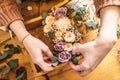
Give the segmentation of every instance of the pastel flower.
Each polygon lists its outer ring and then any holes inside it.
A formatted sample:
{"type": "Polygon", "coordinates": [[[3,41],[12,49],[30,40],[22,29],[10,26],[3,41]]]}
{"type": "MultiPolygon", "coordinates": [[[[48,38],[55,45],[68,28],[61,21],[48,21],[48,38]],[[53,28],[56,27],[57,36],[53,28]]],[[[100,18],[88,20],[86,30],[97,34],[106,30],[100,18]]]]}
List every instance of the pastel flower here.
{"type": "Polygon", "coordinates": [[[45,20],[46,25],[47,24],[51,24],[52,25],[55,21],[56,20],[55,17],[51,16],[47,16],[45,20]]]}
{"type": "Polygon", "coordinates": [[[64,44],[66,43],[63,42],[59,42],[54,45],[54,49],[57,51],[63,51],[64,49],[64,44]]]}
{"type": "Polygon", "coordinates": [[[82,44],[78,43],[74,43],[73,45],[73,49],[75,49],[80,48],[78,47],[82,44]]]}
{"type": "Polygon", "coordinates": [[[72,43],[66,43],[65,46],[64,50],[67,51],[72,51],[72,43]]]}
{"type": "Polygon", "coordinates": [[[61,31],[57,31],[56,30],[55,35],[58,40],[63,40],[63,36],[62,38],[63,33],[61,31]]]}
{"type": "Polygon", "coordinates": [[[51,25],[49,23],[47,26],[46,24],[43,28],[43,32],[46,33],[50,32],[52,29],[51,25]]]}
{"type": "Polygon", "coordinates": [[[56,9],[54,13],[55,18],[58,19],[64,17],[66,17],[67,12],[67,8],[63,7],[56,9]]]}
{"type": "Polygon", "coordinates": [[[72,55],[68,52],[62,51],[64,52],[59,53],[58,58],[59,61],[63,63],[64,62],[68,62],[72,57],[72,55]]]}
{"type": "Polygon", "coordinates": [[[70,19],[66,17],[64,17],[60,18],[60,19],[55,21],[53,25],[54,25],[54,27],[62,32],[66,32],[66,30],[72,28],[70,27],[74,27],[71,25],[71,23],[70,19]]]}
{"type": "Polygon", "coordinates": [[[67,42],[74,42],[75,40],[75,34],[72,32],[68,32],[70,31],[66,32],[65,37],[64,35],[64,40],[67,42]]]}

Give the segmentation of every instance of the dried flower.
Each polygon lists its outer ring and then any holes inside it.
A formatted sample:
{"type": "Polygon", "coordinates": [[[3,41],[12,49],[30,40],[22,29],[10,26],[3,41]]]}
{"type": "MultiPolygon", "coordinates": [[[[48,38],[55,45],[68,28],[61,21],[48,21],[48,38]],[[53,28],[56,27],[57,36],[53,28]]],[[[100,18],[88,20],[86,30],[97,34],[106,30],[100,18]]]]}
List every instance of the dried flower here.
{"type": "Polygon", "coordinates": [[[72,51],[72,43],[66,43],[65,46],[64,50],[67,51],[72,51]]]}
{"type": "Polygon", "coordinates": [[[47,16],[45,20],[45,23],[48,24],[52,25],[55,21],[55,17],[51,16],[47,16]]]}
{"type": "Polygon", "coordinates": [[[63,63],[64,62],[66,62],[70,60],[72,56],[69,52],[62,51],[64,52],[59,53],[58,58],[59,61],[63,63]]]}
{"type": "Polygon", "coordinates": [[[54,25],[54,28],[60,30],[62,32],[66,32],[66,30],[71,28],[72,27],[70,19],[66,17],[63,17],[59,19],[60,20],[55,21],[53,25],[54,25]]]}
{"type": "Polygon", "coordinates": [[[51,31],[52,29],[51,25],[49,23],[47,26],[46,24],[43,28],[44,33],[47,33],[51,31]]]}
{"type": "Polygon", "coordinates": [[[72,32],[68,32],[70,31],[66,32],[65,37],[64,35],[64,40],[67,42],[74,42],[75,40],[75,34],[72,32]]]}
{"type": "Polygon", "coordinates": [[[61,31],[57,31],[56,30],[55,35],[58,40],[63,40],[63,36],[62,38],[63,33],[61,31]]]}
{"type": "Polygon", "coordinates": [[[66,17],[67,12],[67,8],[63,7],[56,9],[54,13],[55,18],[58,19],[62,17],[66,17]]]}
{"type": "Polygon", "coordinates": [[[59,42],[54,45],[54,49],[57,51],[63,51],[64,49],[64,44],[66,43],[63,42],[59,42]]]}

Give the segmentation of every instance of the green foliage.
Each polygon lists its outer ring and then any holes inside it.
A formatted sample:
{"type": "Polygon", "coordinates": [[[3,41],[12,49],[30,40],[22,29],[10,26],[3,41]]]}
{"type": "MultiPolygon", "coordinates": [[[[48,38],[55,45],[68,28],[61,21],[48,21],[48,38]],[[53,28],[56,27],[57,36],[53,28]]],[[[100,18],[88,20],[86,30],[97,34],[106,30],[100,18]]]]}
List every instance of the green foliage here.
{"type": "Polygon", "coordinates": [[[18,59],[14,59],[12,60],[11,60],[7,63],[8,65],[11,69],[11,70],[17,67],[18,65],[18,59]]]}
{"type": "Polygon", "coordinates": [[[4,74],[4,75],[10,72],[11,70],[9,66],[7,67],[6,65],[3,69],[2,67],[2,74],[4,74]]]}
{"type": "Polygon", "coordinates": [[[92,27],[94,30],[98,28],[98,23],[92,21],[88,21],[88,23],[87,21],[85,25],[88,27],[92,27]]]}
{"type": "Polygon", "coordinates": [[[17,80],[23,80],[24,77],[28,75],[27,74],[26,71],[22,72],[16,79],[17,80]]]}
{"type": "Polygon", "coordinates": [[[11,57],[13,54],[16,54],[21,52],[21,47],[19,45],[15,46],[12,44],[7,44],[7,46],[6,44],[4,48],[8,50],[4,50],[3,53],[4,51],[3,55],[0,55],[0,62],[6,59],[7,58],[11,57]]]}
{"type": "Polygon", "coordinates": [[[84,6],[82,7],[74,7],[74,10],[78,13],[76,14],[81,15],[85,13],[86,11],[86,7],[84,6]]]}
{"type": "Polygon", "coordinates": [[[120,27],[118,25],[117,30],[117,35],[120,35],[120,27]]]}
{"type": "Polygon", "coordinates": [[[78,63],[78,61],[76,57],[74,55],[71,60],[73,63],[73,64],[77,65],[78,63]]]}
{"type": "Polygon", "coordinates": [[[82,21],[83,20],[81,16],[82,15],[76,14],[75,19],[79,21],[82,21]]]}
{"type": "Polygon", "coordinates": [[[54,32],[48,32],[48,34],[51,39],[55,39],[56,38],[54,32]]]}
{"type": "Polygon", "coordinates": [[[48,15],[48,13],[47,12],[43,12],[42,15],[43,19],[45,20],[48,15]]]}

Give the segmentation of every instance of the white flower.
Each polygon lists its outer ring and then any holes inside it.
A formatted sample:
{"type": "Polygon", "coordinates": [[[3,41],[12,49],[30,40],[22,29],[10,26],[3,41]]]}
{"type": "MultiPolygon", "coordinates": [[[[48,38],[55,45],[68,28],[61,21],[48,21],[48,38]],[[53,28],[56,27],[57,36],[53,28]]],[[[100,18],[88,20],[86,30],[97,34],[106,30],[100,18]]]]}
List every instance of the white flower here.
{"type": "Polygon", "coordinates": [[[55,21],[55,17],[51,16],[47,16],[45,22],[47,24],[51,24],[52,25],[55,21]]]}
{"type": "Polygon", "coordinates": [[[62,34],[63,35],[61,31],[57,31],[56,30],[55,35],[58,40],[63,40],[62,34]]]}
{"type": "Polygon", "coordinates": [[[50,25],[45,25],[43,28],[44,33],[47,33],[51,31],[52,29],[51,25],[49,24],[50,25]]]}
{"type": "Polygon", "coordinates": [[[74,43],[72,48],[74,49],[79,48],[79,46],[82,44],[78,43],[74,43]]]}
{"type": "Polygon", "coordinates": [[[68,51],[72,51],[72,43],[66,43],[65,46],[64,50],[68,51]]]}
{"type": "Polygon", "coordinates": [[[55,21],[54,25],[56,25],[56,28],[61,31],[64,32],[66,32],[66,30],[72,27],[70,19],[66,17],[62,17],[64,18],[61,18],[56,21],[55,21]]]}
{"type": "Polygon", "coordinates": [[[67,42],[74,42],[75,40],[75,34],[72,32],[66,32],[65,37],[64,35],[64,40],[67,42]]]}

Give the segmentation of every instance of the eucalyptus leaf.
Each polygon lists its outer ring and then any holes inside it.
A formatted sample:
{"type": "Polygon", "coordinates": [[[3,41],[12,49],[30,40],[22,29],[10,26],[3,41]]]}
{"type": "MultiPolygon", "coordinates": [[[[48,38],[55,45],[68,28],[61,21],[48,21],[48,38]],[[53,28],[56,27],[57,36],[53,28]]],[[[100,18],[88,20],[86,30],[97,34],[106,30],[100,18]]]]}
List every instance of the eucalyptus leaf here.
{"type": "Polygon", "coordinates": [[[5,55],[0,56],[0,61],[1,61],[8,57],[9,54],[7,53],[3,54],[5,55]]]}
{"type": "Polygon", "coordinates": [[[53,56],[51,58],[52,62],[56,62],[58,60],[57,57],[53,56]]]}
{"type": "Polygon", "coordinates": [[[6,44],[4,48],[6,49],[7,48],[11,49],[15,47],[14,46],[13,44],[7,44],[7,46],[6,44]]]}
{"type": "Polygon", "coordinates": [[[54,32],[48,32],[48,34],[51,39],[55,39],[55,35],[54,32]]]}
{"type": "Polygon", "coordinates": [[[46,24],[44,19],[43,21],[42,19],[42,25],[44,26],[46,24]]]}
{"type": "Polygon", "coordinates": [[[85,13],[86,11],[86,7],[85,6],[83,7],[76,7],[75,5],[74,9],[77,13],[77,14],[81,15],[85,13]]]}
{"type": "Polygon", "coordinates": [[[10,72],[11,71],[10,67],[6,67],[2,70],[2,74],[4,74],[4,75],[10,72]]]}
{"type": "Polygon", "coordinates": [[[56,57],[58,57],[58,52],[54,51],[53,52],[52,54],[56,57]]]}
{"type": "Polygon", "coordinates": [[[93,29],[97,29],[98,27],[98,23],[92,21],[88,21],[88,23],[87,21],[85,25],[88,27],[92,27],[93,29]]]}
{"type": "Polygon", "coordinates": [[[27,74],[25,70],[22,74],[21,72],[21,76],[20,74],[16,79],[17,80],[22,80],[26,75],[27,77],[27,74]]]}
{"type": "Polygon", "coordinates": [[[78,63],[78,61],[76,57],[72,57],[71,62],[72,60],[73,64],[77,65],[78,63]]]}
{"type": "Polygon", "coordinates": [[[117,35],[120,35],[120,27],[117,27],[117,35]]]}
{"type": "Polygon", "coordinates": [[[55,67],[56,66],[59,64],[59,61],[55,61],[57,62],[53,62],[52,65],[53,66],[55,67]]]}
{"type": "Polygon", "coordinates": [[[17,67],[18,65],[18,59],[15,59],[11,60],[7,63],[10,68],[13,69],[17,67]]]}
{"type": "Polygon", "coordinates": [[[79,16],[78,13],[75,17],[76,20],[81,21],[83,20],[80,14],[79,16]]]}
{"type": "Polygon", "coordinates": [[[45,20],[48,15],[48,13],[47,12],[43,12],[42,15],[43,19],[45,20]]]}
{"type": "Polygon", "coordinates": [[[7,58],[9,56],[11,56],[14,52],[14,50],[12,49],[8,49],[10,50],[4,50],[4,54],[8,54],[9,55],[5,57],[7,58]]]}
{"type": "Polygon", "coordinates": [[[20,53],[21,52],[21,48],[18,44],[17,47],[14,47],[14,53],[20,53]]]}

